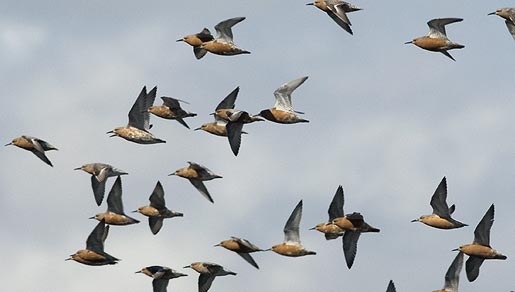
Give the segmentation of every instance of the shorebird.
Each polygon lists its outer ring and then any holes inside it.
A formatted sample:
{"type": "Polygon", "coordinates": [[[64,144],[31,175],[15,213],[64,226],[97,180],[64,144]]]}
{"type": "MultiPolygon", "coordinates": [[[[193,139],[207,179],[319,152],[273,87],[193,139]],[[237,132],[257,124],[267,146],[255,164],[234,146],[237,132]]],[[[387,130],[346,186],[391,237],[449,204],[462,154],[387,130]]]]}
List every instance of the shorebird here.
{"type": "Polygon", "coordinates": [[[283,243],[272,246],[271,250],[283,256],[296,257],[308,255],[316,255],[316,252],[307,250],[301,245],[299,227],[302,214],[302,208],[303,204],[301,200],[297,205],[291,214],[287,221],[283,230],[284,232],[285,238],[283,243]]]}
{"type": "Polygon", "coordinates": [[[497,15],[505,19],[505,23],[507,27],[508,30],[514,39],[515,39],[515,8],[500,8],[502,9],[498,9],[494,12],[487,14],[490,15],[497,15]]]}
{"type": "Polygon", "coordinates": [[[275,100],[275,104],[273,108],[262,110],[258,115],[270,121],[283,124],[290,124],[304,122],[310,122],[297,116],[297,113],[302,114],[301,112],[297,112],[293,110],[291,99],[291,95],[296,88],[297,88],[308,79],[308,75],[288,82],[282,85],[274,91],[275,100]]]}
{"type": "Polygon", "coordinates": [[[214,246],[220,246],[235,252],[251,265],[258,269],[260,269],[258,265],[249,253],[260,251],[264,251],[247,240],[235,237],[231,237],[229,240],[225,240],[214,246]]]}
{"type": "Polygon", "coordinates": [[[196,58],[200,59],[206,55],[207,51],[207,50],[201,48],[202,43],[214,40],[214,38],[210,32],[207,28],[205,28],[200,32],[195,34],[189,35],[177,40],[177,42],[183,41],[193,47],[193,51],[196,58]]]}
{"type": "Polygon", "coordinates": [[[386,292],[396,292],[396,290],[393,280],[390,280],[390,281],[387,288],[386,292]]]}
{"type": "Polygon", "coordinates": [[[445,275],[445,279],[444,286],[442,289],[434,291],[432,292],[458,292],[459,280],[459,275],[462,269],[463,265],[464,257],[463,252],[459,252],[449,267],[445,275]]]}
{"type": "Polygon", "coordinates": [[[332,223],[333,220],[340,217],[344,217],[343,204],[344,206],[344,193],[341,184],[337,189],[337,190],[333,198],[328,210],[329,217],[329,221],[325,223],[321,223],[316,225],[315,227],[311,228],[311,230],[316,230],[324,233],[326,240],[335,239],[343,235],[344,230],[337,226],[336,224],[332,223]]]}
{"type": "Polygon", "coordinates": [[[450,41],[447,37],[445,29],[445,25],[456,22],[460,22],[464,19],[458,18],[440,18],[438,19],[432,19],[427,23],[430,29],[430,30],[427,36],[420,37],[416,38],[404,44],[413,44],[423,49],[431,51],[440,52],[454,61],[456,60],[448,52],[448,50],[455,49],[461,49],[465,47],[460,44],[450,41]]]}
{"type": "Polygon", "coordinates": [[[451,214],[455,211],[455,205],[453,205],[449,208],[446,201],[447,197],[447,186],[446,177],[443,178],[434,193],[431,199],[430,204],[433,209],[433,213],[430,215],[424,215],[420,216],[420,218],[412,220],[411,222],[421,222],[429,226],[441,229],[451,229],[460,228],[468,225],[451,218],[451,214]]]}
{"type": "Polygon", "coordinates": [[[118,169],[108,164],[100,163],[90,163],[74,169],[75,170],[82,170],[87,173],[91,174],[91,183],[96,203],[100,206],[104,197],[105,191],[105,185],[108,178],[123,175],[127,175],[128,173],[120,169],[118,169]]]}
{"type": "Polygon", "coordinates": [[[181,213],[169,210],[165,205],[164,192],[163,188],[160,182],[158,181],[149,199],[151,205],[138,208],[138,210],[132,212],[138,212],[143,215],[148,217],[150,227],[151,231],[154,235],[158,233],[161,228],[163,224],[163,220],[167,218],[172,218],[177,216],[181,217],[184,215],[181,213]]]}
{"type": "Polygon", "coordinates": [[[237,96],[239,91],[239,87],[236,87],[233,91],[226,96],[217,106],[213,114],[215,122],[203,124],[201,127],[194,129],[197,130],[202,130],[215,135],[220,136],[227,136],[227,132],[226,127],[227,121],[221,118],[216,114],[217,112],[221,113],[225,113],[226,110],[234,109],[237,96]]]}
{"type": "Polygon", "coordinates": [[[478,224],[474,232],[474,239],[473,243],[460,246],[457,250],[458,250],[470,256],[466,263],[466,270],[468,281],[473,282],[479,275],[480,267],[485,259],[497,259],[504,260],[508,257],[493,249],[490,245],[490,230],[494,221],[494,205],[492,204],[478,224]]]}
{"type": "Polygon", "coordinates": [[[188,162],[189,166],[177,170],[168,176],[174,175],[182,177],[188,179],[193,186],[207,199],[212,203],[214,202],[210,194],[207,189],[203,183],[203,181],[206,181],[218,178],[223,178],[220,176],[215,174],[210,170],[204,166],[193,162],[188,162]]]}
{"type": "Polygon", "coordinates": [[[106,224],[115,225],[128,225],[132,224],[139,223],[139,221],[126,215],[124,212],[122,200],[122,189],[121,178],[122,177],[118,176],[107,198],[107,203],[108,207],[106,212],[97,214],[93,217],[90,217],[90,219],[96,219],[99,221],[105,221],[106,224]]]}
{"type": "Polygon", "coordinates": [[[220,265],[214,263],[202,262],[195,262],[183,268],[191,268],[199,273],[200,273],[198,280],[198,292],[207,292],[211,286],[213,281],[214,281],[215,277],[219,276],[232,275],[236,275],[236,273],[225,269],[225,268],[220,265]]]}
{"type": "Polygon", "coordinates": [[[166,292],[169,281],[171,279],[187,276],[186,274],[180,273],[170,268],[162,266],[151,266],[140,269],[141,270],[134,273],[142,273],[152,278],[153,278],[152,285],[153,283],[153,292],[166,292]]]}
{"type": "Polygon", "coordinates": [[[316,0],[312,3],[308,3],[305,5],[313,5],[321,10],[325,12],[341,27],[345,30],[352,35],[353,33],[350,26],[352,25],[346,14],[352,12],[362,10],[362,9],[350,3],[342,1],[336,0],[316,0]]]}
{"type": "Polygon", "coordinates": [[[116,263],[120,260],[104,252],[104,243],[108,235],[109,228],[102,219],[96,226],[90,234],[87,239],[86,244],[86,249],[77,251],[76,253],[70,256],[71,257],[65,260],[73,260],[86,265],[96,266],[117,264],[116,263]]]}
{"type": "Polygon", "coordinates": [[[198,114],[185,111],[181,108],[180,103],[181,102],[188,104],[187,102],[182,100],[164,96],[162,96],[163,105],[157,106],[150,106],[148,109],[149,112],[159,117],[166,119],[176,120],[185,127],[189,129],[189,127],[183,118],[190,117],[194,117],[198,114]]]}
{"type": "Polygon", "coordinates": [[[146,87],[144,86],[138,97],[132,107],[128,115],[129,119],[128,125],[124,127],[118,127],[111,131],[107,132],[107,134],[112,134],[110,137],[118,136],[126,140],[140,144],[148,144],[165,143],[165,141],[155,137],[154,135],[149,132],[151,125],[149,124],[150,114],[148,110],[153,103],[156,97],[157,87],[154,87],[147,95],[146,87]]]}
{"type": "Polygon", "coordinates": [[[31,152],[47,164],[53,167],[52,162],[45,156],[45,151],[54,150],[59,150],[47,142],[43,140],[34,137],[28,136],[22,136],[13,139],[10,143],[6,144],[5,146],[13,145],[31,152]]]}
{"type": "Polygon", "coordinates": [[[214,54],[228,56],[232,55],[245,54],[250,54],[250,52],[237,47],[233,42],[233,34],[231,28],[238,23],[244,20],[246,17],[237,17],[222,21],[215,26],[216,36],[214,40],[207,41],[200,44],[200,48],[208,51],[214,54]]]}

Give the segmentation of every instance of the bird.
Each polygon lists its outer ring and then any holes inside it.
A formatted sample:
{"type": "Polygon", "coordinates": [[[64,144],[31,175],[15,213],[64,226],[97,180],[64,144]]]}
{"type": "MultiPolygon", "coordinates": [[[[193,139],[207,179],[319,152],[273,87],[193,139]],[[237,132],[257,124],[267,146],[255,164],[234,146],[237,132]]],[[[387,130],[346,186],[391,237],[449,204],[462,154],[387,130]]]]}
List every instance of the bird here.
{"type": "Polygon", "coordinates": [[[479,275],[480,267],[485,259],[497,259],[504,260],[508,257],[490,247],[490,230],[494,221],[494,204],[492,204],[476,227],[474,234],[474,240],[472,244],[462,245],[454,251],[460,251],[469,256],[468,260],[466,262],[466,272],[469,282],[476,280],[479,275]]]}
{"type": "Polygon", "coordinates": [[[198,280],[198,292],[207,292],[211,286],[216,276],[237,275],[237,273],[227,270],[219,264],[206,262],[195,262],[183,268],[191,268],[199,273],[200,273],[198,280]]]}
{"type": "Polygon", "coordinates": [[[393,280],[390,280],[390,281],[387,288],[386,292],[396,292],[396,290],[393,280]]]}
{"type": "Polygon", "coordinates": [[[188,179],[193,186],[207,199],[212,203],[215,203],[211,196],[204,184],[203,181],[206,181],[218,178],[222,178],[222,176],[217,175],[210,170],[204,166],[193,162],[188,162],[189,166],[177,170],[169,175],[170,176],[174,175],[182,177],[188,179]]]}
{"type": "Polygon", "coordinates": [[[200,48],[208,51],[214,54],[228,56],[242,54],[250,54],[250,52],[237,47],[233,42],[233,34],[231,28],[238,23],[244,20],[246,17],[235,17],[222,21],[215,26],[216,33],[216,37],[212,40],[200,43],[200,48]]]}
{"type": "Polygon", "coordinates": [[[102,163],[88,163],[90,164],[85,164],[73,170],[82,170],[87,173],[91,174],[91,183],[96,203],[100,206],[104,197],[105,191],[105,185],[108,178],[123,175],[127,175],[128,173],[120,169],[118,169],[108,164],[102,163]]]}
{"type": "Polygon", "coordinates": [[[255,261],[250,254],[251,253],[259,251],[264,251],[258,247],[247,240],[232,236],[229,240],[224,240],[214,246],[220,246],[235,252],[240,256],[246,261],[257,269],[259,269],[258,265],[255,261]]]}
{"type": "Polygon", "coordinates": [[[316,0],[312,3],[308,3],[305,5],[313,5],[321,10],[325,12],[341,27],[350,34],[351,34],[352,36],[353,32],[350,26],[352,25],[346,14],[352,12],[362,10],[362,9],[350,3],[342,1],[336,0],[316,0]]]}
{"type": "Polygon", "coordinates": [[[122,199],[122,189],[121,178],[122,177],[118,176],[109,193],[107,199],[107,203],[108,207],[106,212],[97,214],[89,219],[96,219],[100,221],[104,220],[106,224],[115,225],[127,225],[139,223],[139,221],[135,219],[128,216],[124,213],[122,199]]]}
{"type": "Polygon", "coordinates": [[[468,225],[451,218],[451,214],[455,211],[455,205],[448,207],[446,200],[447,198],[447,184],[446,177],[443,178],[434,193],[431,199],[430,204],[433,209],[433,213],[430,215],[423,215],[418,218],[411,221],[412,222],[421,222],[429,226],[434,227],[440,229],[451,229],[460,228],[468,225]]]}
{"type": "Polygon", "coordinates": [[[86,249],[80,250],[75,253],[65,260],[73,260],[80,263],[93,266],[110,265],[117,264],[118,259],[104,252],[104,243],[108,235],[109,228],[108,224],[106,227],[105,221],[101,220],[96,226],[90,234],[87,239],[86,244],[86,249]]]}
{"type": "Polygon", "coordinates": [[[461,49],[465,47],[460,44],[450,41],[447,37],[445,29],[445,25],[457,22],[461,22],[463,19],[459,18],[439,18],[437,19],[433,19],[428,22],[427,23],[430,29],[430,30],[427,36],[420,37],[416,38],[404,44],[413,44],[423,49],[436,52],[440,52],[454,61],[456,60],[449,54],[448,50],[455,49],[461,49]]]}
{"type": "Polygon", "coordinates": [[[149,132],[151,126],[149,122],[150,114],[148,111],[149,107],[153,105],[156,95],[157,87],[154,87],[148,94],[145,85],[143,88],[128,114],[129,120],[128,126],[122,127],[118,127],[111,131],[107,132],[107,134],[112,134],[110,137],[118,136],[129,141],[140,144],[147,144],[166,143],[165,141],[155,137],[154,135],[149,132]]]}
{"type": "Polygon", "coordinates": [[[153,283],[153,292],[166,292],[169,281],[171,279],[187,276],[186,274],[180,273],[168,267],[160,266],[150,266],[142,268],[140,271],[134,273],[142,273],[152,278],[153,278],[152,285],[153,283]]]}
{"type": "Polygon", "coordinates": [[[52,163],[45,154],[45,151],[58,150],[58,149],[47,142],[38,138],[23,135],[23,136],[15,138],[9,143],[4,146],[13,145],[31,152],[39,158],[44,162],[50,166],[53,167],[52,163]]]}
{"type": "Polygon", "coordinates": [[[512,36],[515,41],[515,8],[500,8],[502,9],[498,9],[494,12],[489,13],[488,15],[497,15],[505,19],[505,23],[507,27],[508,30],[512,36]]]}
{"type": "Polygon", "coordinates": [[[284,232],[285,238],[283,243],[272,246],[271,250],[281,255],[286,256],[293,257],[297,257],[309,255],[316,255],[316,252],[307,250],[301,245],[299,228],[302,212],[303,201],[301,199],[291,214],[286,223],[283,230],[284,232]]]}
{"type": "Polygon", "coordinates": [[[158,181],[149,199],[151,204],[148,206],[141,207],[134,211],[148,217],[150,229],[153,234],[157,234],[160,230],[163,224],[163,220],[167,218],[172,218],[177,216],[182,217],[183,213],[172,211],[168,209],[165,204],[164,193],[163,187],[159,181],[158,181]]]}
{"type": "Polygon", "coordinates": [[[159,117],[166,119],[171,119],[176,120],[185,127],[189,129],[188,124],[184,120],[184,118],[189,117],[194,117],[198,115],[195,113],[187,112],[180,107],[180,102],[188,103],[182,100],[164,96],[162,96],[163,105],[157,106],[150,106],[147,111],[159,117]]]}
{"type": "Polygon", "coordinates": [[[204,28],[201,32],[194,34],[185,36],[182,38],[177,40],[177,42],[181,42],[182,41],[188,44],[193,47],[193,51],[196,58],[198,60],[205,56],[207,52],[207,50],[203,49],[200,47],[202,43],[214,40],[214,38],[209,30],[210,29],[204,28]]]}
{"type": "Polygon", "coordinates": [[[442,289],[434,291],[435,292],[458,292],[459,280],[459,276],[461,272],[463,265],[464,257],[463,252],[459,252],[454,259],[448,269],[445,275],[445,279],[444,286],[442,289]]]}
{"type": "Polygon", "coordinates": [[[275,104],[273,108],[263,110],[256,116],[260,116],[270,121],[283,124],[306,123],[310,121],[301,118],[297,116],[297,113],[302,114],[301,112],[297,112],[293,110],[291,99],[291,95],[296,88],[297,88],[308,79],[308,75],[288,82],[282,85],[274,91],[275,100],[275,104]]]}
{"type": "Polygon", "coordinates": [[[311,228],[311,230],[316,230],[320,232],[324,233],[326,240],[330,240],[335,239],[343,235],[344,230],[342,229],[332,222],[334,219],[345,216],[344,215],[343,207],[344,203],[344,195],[343,188],[340,184],[337,189],[337,190],[332,200],[328,210],[329,217],[329,221],[325,223],[321,223],[316,225],[315,227],[311,228]]]}

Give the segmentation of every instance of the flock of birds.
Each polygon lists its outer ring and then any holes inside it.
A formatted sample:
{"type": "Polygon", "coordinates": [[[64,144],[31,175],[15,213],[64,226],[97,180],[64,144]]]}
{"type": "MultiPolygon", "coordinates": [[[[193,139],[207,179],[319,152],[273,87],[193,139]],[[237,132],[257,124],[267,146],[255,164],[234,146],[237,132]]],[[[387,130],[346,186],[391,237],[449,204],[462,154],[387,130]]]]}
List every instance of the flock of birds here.
{"type": "MultiPolygon", "coordinates": [[[[140,221],[125,214],[122,201],[122,176],[129,173],[104,163],[90,163],[77,168],[91,175],[91,184],[96,204],[100,206],[104,198],[106,182],[109,177],[117,177],[107,197],[107,210],[90,218],[100,221],[88,237],[85,249],[79,250],[67,259],[87,265],[96,266],[117,264],[118,259],[104,251],[104,243],[108,235],[109,225],[129,225],[140,221]]],[[[306,76],[285,83],[274,92],[275,98],[274,106],[255,115],[234,108],[239,88],[234,89],[217,106],[213,112],[214,122],[202,124],[198,129],[214,135],[227,137],[232,152],[238,156],[244,124],[267,120],[283,124],[305,123],[309,121],[300,117],[304,113],[293,110],[291,98],[292,92],[307,80],[306,76]]],[[[128,114],[129,120],[126,126],[116,128],[107,133],[138,144],[166,143],[151,133],[150,114],[166,119],[175,120],[190,129],[184,118],[195,117],[196,113],[185,111],[181,106],[185,101],[165,96],[161,97],[163,105],[153,106],[157,92],[156,86],[149,93],[144,86],[128,114]]],[[[492,204],[476,226],[472,243],[463,245],[454,250],[459,252],[450,265],[445,276],[444,287],[436,292],[457,292],[465,254],[469,256],[465,266],[467,279],[471,282],[478,278],[481,265],[487,259],[507,259],[505,255],[493,249],[490,244],[490,231],[494,221],[494,205],[492,204]]],[[[342,238],[343,251],[347,267],[351,268],[356,257],[358,241],[362,233],[381,231],[366,223],[360,212],[344,213],[344,189],[339,185],[329,207],[329,220],[310,229],[322,232],[327,240],[342,238]]],[[[255,268],[260,269],[250,253],[270,250],[283,256],[296,257],[317,254],[301,245],[299,230],[303,204],[301,200],[293,210],[284,227],[284,241],[264,250],[245,239],[233,237],[216,245],[236,253],[255,268]]],[[[207,28],[196,34],[186,36],[178,40],[191,45],[196,58],[201,59],[208,52],[219,55],[234,55],[251,53],[236,46],[233,42],[232,27],[246,18],[237,17],[222,21],[215,26],[217,34],[214,38],[207,28]]],[[[437,229],[457,229],[468,225],[451,218],[456,206],[447,204],[447,184],[445,176],[431,198],[432,213],[413,220],[437,229]]],[[[430,33],[408,42],[426,50],[440,52],[455,61],[448,51],[465,47],[449,40],[446,34],[445,25],[462,21],[462,18],[439,18],[428,21],[430,33]]],[[[166,218],[181,217],[182,213],[168,209],[165,202],[163,187],[159,180],[149,198],[150,204],[133,211],[148,217],[150,230],[155,235],[160,231],[166,218]]],[[[188,166],[169,174],[185,178],[208,200],[215,203],[203,182],[221,177],[202,165],[194,162],[188,162],[188,166]]],[[[313,5],[325,12],[344,30],[352,35],[351,24],[346,13],[362,10],[353,4],[336,0],[317,0],[306,5],[313,5]]],[[[200,274],[198,281],[198,292],[207,292],[216,276],[237,275],[216,263],[195,262],[183,268],[191,268],[200,274]]],[[[153,292],[166,292],[169,280],[187,275],[164,266],[149,266],[137,271],[153,278],[153,292]]],[[[53,166],[44,152],[58,149],[42,139],[29,136],[20,136],[7,145],[13,145],[31,152],[47,164],[53,166]]],[[[503,8],[489,14],[504,18],[509,31],[515,40],[515,8],[503,8]]],[[[386,292],[396,291],[394,283],[390,281],[386,292]]]]}

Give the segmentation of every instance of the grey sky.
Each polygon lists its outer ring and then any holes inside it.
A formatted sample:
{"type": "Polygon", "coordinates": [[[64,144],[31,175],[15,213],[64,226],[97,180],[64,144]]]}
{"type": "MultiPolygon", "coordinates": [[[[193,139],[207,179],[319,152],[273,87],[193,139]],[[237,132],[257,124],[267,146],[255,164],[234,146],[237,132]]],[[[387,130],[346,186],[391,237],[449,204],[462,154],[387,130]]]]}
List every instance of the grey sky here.
{"type": "MultiPolygon", "coordinates": [[[[473,230],[492,202],[497,206],[491,237],[492,246],[508,256],[507,261],[485,261],[478,279],[470,284],[462,272],[459,291],[508,291],[515,288],[512,278],[515,235],[513,222],[515,146],[514,125],[514,42],[501,18],[486,14],[513,3],[506,1],[353,1],[365,10],[349,14],[355,36],[348,35],[324,13],[302,1],[217,1],[193,2],[89,1],[72,4],[68,1],[5,1],[0,3],[0,78],[4,87],[0,110],[3,145],[19,135],[31,135],[46,140],[61,150],[47,153],[55,168],[51,168],[26,151],[13,147],[2,148],[0,174],[0,221],[2,256],[0,275],[4,291],[151,291],[151,279],[133,273],[147,265],[165,265],[190,275],[170,282],[169,291],[196,291],[197,273],[180,268],[194,261],[209,261],[221,264],[239,275],[217,278],[210,291],[384,291],[392,278],[399,291],[432,291],[442,287],[445,272],[456,254],[450,250],[473,240],[473,230]],[[178,123],[151,117],[152,133],[168,142],[160,145],[139,145],[105,135],[108,130],[127,124],[127,114],[143,85],[158,86],[158,94],[188,100],[185,108],[199,115],[186,121],[193,129],[213,119],[208,115],[229,92],[240,85],[236,107],[254,113],[274,105],[273,91],[285,82],[308,74],[309,78],[293,95],[293,108],[305,112],[310,124],[282,125],[265,122],[247,125],[238,157],[234,157],[226,139],[187,130],[178,123]],[[97,223],[87,218],[106,209],[95,205],[88,175],[72,169],[89,162],[107,162],[130,173],[122,178],[125,211],[145,205],[158,179],[163,185],[168,208],[185,213],[183,218],[167,219],[160,233],[153,237],[145,217],[134,214],[141,224],[111,228],[105,251],[123,260],[116,266],[90,267],[63,260],[85,245],[86,238],[97,223]],[[327,208],[339,183],[345,190],[345,212],[360,211],[370,224],[381,229],[381,234],[363,234],[352,271],[346,268],[340,240],[326,242],[322,234],[307,229],[327,220],[327,208]],[[283,241],[283,225],[300,198],[305,200],[300,234],[303,244],[318,255],[287,259],[271,252],[254,254],[261,269],[257,271],[232,252],[212,246],[232,235],[245,238],[264,249],[283,241]],[[217,22],[240,15],[248,18],[233,28],[235,44],[253,54],[230,57],[209,55],[197,62],[190,47],[174,40],[207,27],[213,32],[217,22]],[[448,203],[458,205],[454,217],[471,226],[451,231],[436,230],[409,221],[430,211],[429,198],[444,175],[448,180],[448,203]],[[465,21],[447,26],[448,37],[466,47],[450,52],[457,61],[403,43],[428,32],[427,20],[440,17],[462,17],[465,21]],[[216,203],[211,205],[186,180],[166,175],[186,165],[186,160],[201,163],[225,178],[205,183],[216,203]]],[[[107,181],[108,192],[114,179],[107,181]]]]}

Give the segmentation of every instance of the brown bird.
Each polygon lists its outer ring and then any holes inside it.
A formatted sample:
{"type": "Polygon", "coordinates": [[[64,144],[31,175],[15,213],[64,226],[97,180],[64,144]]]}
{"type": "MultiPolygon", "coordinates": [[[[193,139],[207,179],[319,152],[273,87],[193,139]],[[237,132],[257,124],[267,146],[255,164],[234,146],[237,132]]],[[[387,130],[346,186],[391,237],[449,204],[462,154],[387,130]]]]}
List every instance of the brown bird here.
{"type": "Polygon", "coordinates": [[[283,230],[284,232],[285,238],[283,243],[272,246],[271,250],[283,256],[296,257],[308,255],[316,255],[316,252],[307,250],[301,245],[300,238],[300,234],[299,227],[302,214],[302,204],[303,206],[302,199],[297,205],[289,217],[283,230]]]}
{"type": "Polygon", "coordinates": [[[154,87],[147,95],[146,87],[144,86],[138,97],[132,107],[128,115],[129,119],[128,125],[124,127],[118,127],[111,131],[107,132],[107,134],[112,134],[110,137],[118,136],[126,140],[140,144],[146,144],[165,143],[165,141],[155,137],[154,135],[149,132],[151,126],[149,122],[150,118],[150,114],[148,111],[149,107],[153,105],[156,95],[157,87],[154,87]]]}
{"type": "Polygon", "coordinates": [[[297,113],[302,114],[301,112],[297,112],[293,110],[291,99],[291,95],[296,88],[297,88],[308,79],[308,75],[288,82],[279,87],[274,93],[275,99],[275,104],[273,108],[262,110],[258,115],[270,121],[283,124],[290,124],[304,122],[310,122],[297,116],[297,113]]]}
{"type": "Polygon", "coordinates": [[[341,184],[337,189],[337,190],[329,207],[328,211],[329,217],[329,221],[325,223],[321,223],[316,225],[315,227],[311,228],[311,230],[316,230],[320,232],[324,233],[326,240],[335,239],[343,235],[344,230],[339,227],[335,224],[331,222],[337,218],[344,217],[343,204],[344,206],[344,193],[341,184]]]}
{"type": "Polygon", "coordinates": [[[448,53],[448,50],[455,49],[461,49],[465,47],[460,44],[450,41],[447,37],[445,29],[445,25],[456,22],[460,22],[464,19],[458,18],[441,18],[439,19],[432,19],[427,23],[430,29],[430,30],[427,36],[416,38],[404,44],[413,44],[423,49],[431,51],[440,52],[454,61],[456,60],[448,53]]]}
{"type": "Polygon", "coordinates": [[[152,278],[153,278],[152,285],[153,283],[153,292],[166,292],[169,281],[171,279],[187,276],[186,274],[180,273],[170,268],[162,266],[151,266],[140,269],[141,270],[134,273],[142,273],[152,278]]]}
{"type": "Polygon", "coordinates": [[[445,278],[444,286],[445,287],[440,290],[432,291],[435,292],[458,292],[459,280],[459,275],[461,272],[463,265],[464,257],[463,252],[459,252],[449,267],[446,273],[445,278]]]}
{"type": "Polygon", "coordinates": [[[54,150],[59,150],[47,142],[43,140],[34,137],[28,136],[22,136],[13,139],[11,143],[6,144],[5,146],[13,145],[31,152],[47,164],[53,167],[52,162],[45,156],[45,151],[54,150]]]}
{"type": "Polygon", "coordinates": [[[164,192],[163,188],[160,182],[158,181],[149,199],[151,205],[138,208],[138,210],[132,212],[138,212],[143,215],[148,217],[149,221],[149,225],[151,230],[154,235],[158,233],[161,228],[163,224],[163,220],[167,218],[172,218],[177,216],[182,217],[183,215],[182,213],[169,210],[165,205],[164,192]]]}
{"type": "Polygon", "coordinates": [[[325,12],[341,27],[345,30],[352,35],[353,33],[350,26],[352,25],[346,14],[352,12],[362,10],[362,9],[354,5],[347,2],[336,0],[316,0],[312,3],[308,3],[305,5],[313,5],[321,10],[325,12]]]}
{"type": "Polygon", "coordinates": [[[215,26],[216,34],[215,39],[210,41],[204,42],[200,45],[200,48],[208,51],[214,54],[228,56],[242,54],[250,54],[250,52],[237,47],[233,42],[233,38],[232,27],[246,18],[244,17],[237,17],[222,21],[215,26]]]}
{"type": "Polygon", "coordinates": [[[202,31],[196,34],[188,35],[182,38],[177,40],[177,42],[183,41],[193,47],[193,51],[196,58],[200,59],[206,55],[207,51],[207,50],[201,48],[200,46],[205,42],[211,41],[215,39],[207,28],[204,28],[202,31]]]}
{"type": "Polygon", "coordinates": [[[180,107],[180,102],[187,103],[187,102],[177,99],[169,97],[163,96],[161,98],[163,101],[163,105],[157,106],[150,106],[148,109],[149,112],[159,117],[166,119],[176,120],[185,127],[189,129],[189,127],[183,118],[190,117],[194,117],[198,115],[195,113],[187,112],[180,107]]]}
{"type": "Polygon", "coordinates": [[[173,173],[168,176],[175,175],[188,179],[193,186],[207,199],[212,203],[214,202],[210,194],[207,189],[203,183],[203,181],[206,181],[218,178],[222,178],[222,176],[217,175],[207,168],[199,164],[192,162],[188,162],[189,166],[177,170],[173,173]]]}
{"type": "Polygon", "coordinates": [[[451,218],[451,214],[455,211],[455,205],[453,205],[449,208],[446,201],[447,197],[447,184],[446,179],[444,176],[443,178],[432,196],[430,204],[433,209],[433,213],[430,215],[424,215],[417,219],[412,220],[411,222],[421,222],[429,226],[441,229],[451,229],[460,228],[468,225],[451,218]]]}
{"type": "Polygon", "coordinates": [[[86,243],[86,249],[77,251],[76,253],[70,256],[71,257],[65,260],[73,260],[86,265],[96,266],[117,264],[116,263],[120,260],[104,252],[104,243],[108,235],[109,228],[102,219],[96,226],[88,237],[86,243]]]}
{"type": "Polygon", "coordinates": [[[94,194],[95,200],[98,206],[100,206],[104,197],[105,191],[105,185],[108,178],[111,177],[123,175],[127,175],[128,173],[122,170],[115,168],[109,164],[99,163],[90,163],[74,169],[75,170],[82,170],[87,173],[91,174],[91,183],[94,194]]]}
{"type": "Polygon", "coordinates": [[[96,219],[99,221],[105,221],[106,224],[115,225],[128,225],[132,224],[139,223],[139,221],[126,215],[124,212],[122,200],[122,189],[121,178],[122,177],[118,176],[109,193],[107,200],[108,207],[106,212],[97,214],[94,217],[90,217],[90,219],[96,219]]]}
{"type": "Polygon", "coordinates": [[[505,23],[508,29],[508,30],[515,41],[515,8],[500,8],[502,9],[498,9],[494,12],[487,14],[490,15],[497,15],[505,19],[505,23]]]}
{"type": "Polygon", "coordinates": [[[227,128],[226,130],[227,119],[219,117],[227,111],[235,108],[235,103],[237,96],[239,92],[239,87],[236,87],[233,91],[226,96],[217,106],[214,113],[215,122],[203,124],[201,127],[194,129],[197,130],[202,130],[215,135],[220,136],[227,136],[227,128]]]}
{"type": "Polygon", "coordinates": [[[220,265],[214,263],[202,262],[195,262],[183,268],[191,268],[199,273],[200,273],[198,280],[198,292],[207,292],[211,286],[216,276],[234,275],[238,275],[236,273],[225,269],[225,268],[220,265]]]}
{"type": "Polygon", "coordinates": [[[229,240],[225,240],[214,246],[220,246],[235,252],[240,256],[246,261],[257,269],[259,269],[258,265],[249,253],[260,251],[264,251],[247,240],[235,237],[231,237],[229,240]]]}
{"type": "Polygon", "coordinates": [[[458,250],[470,256],[466,263],[466,270],[468,281],[473,282],[479,275],[480,267],[485,259],[497,259],[504,260],[508,257],[490,247],[490,231],[494,221],[494,205],[492,204],[478,224],[474,232],[474,239],[473,243],[460,246],[457,250],[458,250]]]}

